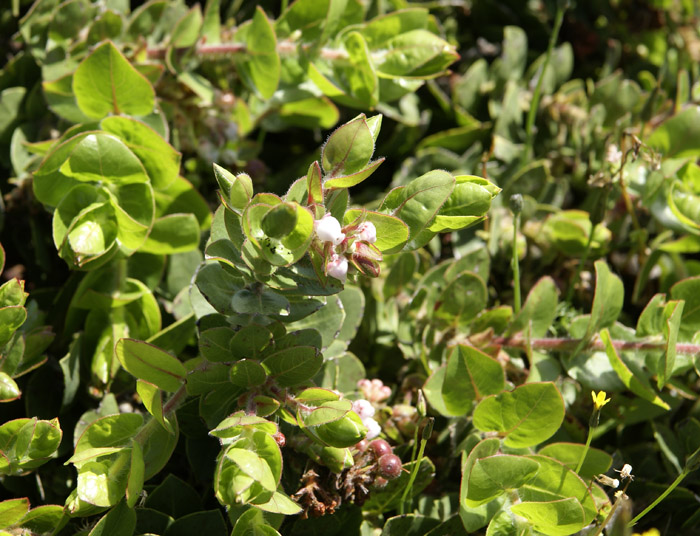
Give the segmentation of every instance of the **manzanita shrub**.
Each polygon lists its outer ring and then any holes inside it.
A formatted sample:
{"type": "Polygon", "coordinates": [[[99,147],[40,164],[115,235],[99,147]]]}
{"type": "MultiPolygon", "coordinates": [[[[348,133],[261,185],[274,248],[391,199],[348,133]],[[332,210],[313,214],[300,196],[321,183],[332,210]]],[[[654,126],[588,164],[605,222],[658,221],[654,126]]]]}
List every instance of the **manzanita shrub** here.
{"type": "Polygon", "coordinates": [[[72,0],[13,0],[0,19],[8,50],[0,78],[0,144],[3,152],[0,314],[0,536],[37,534],[105,536],[264,535],[571,535],[691,534],[699,531],[700,416],[697,405],[700,370],[700,217],[698,15],[692,2],[657,2],[640,10],[650,18],[673,22],[671,35],[651,24],[634,27],[634,10],[624,2],[605,4],[604,15],[566,2],[449,4],[343,0],[297,0],[293,2],[72,0]],[[608,40],[603,61],[591,51],[592,27],[608,40]]]}

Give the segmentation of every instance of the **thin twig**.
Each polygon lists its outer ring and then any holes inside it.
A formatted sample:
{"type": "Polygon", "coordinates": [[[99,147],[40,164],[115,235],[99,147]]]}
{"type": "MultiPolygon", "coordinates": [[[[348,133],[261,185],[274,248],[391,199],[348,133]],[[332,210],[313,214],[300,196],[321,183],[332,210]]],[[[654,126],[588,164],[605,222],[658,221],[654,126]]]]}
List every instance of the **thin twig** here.
{"type": "MultiPolygon", "coordinates": [[[[527,339],[517,335],[512,337],[496,337],[491,340],[491,344],[511,348],[524,349],[528,346],[534,350],[573,351],[581,341],[581,339],[559,338],[537,338],[527,339]]],[[[611,343],[617,351],[665,351],[665,342],[628,341],[615,340],[611,343]]],[[[700,354],[700,344],[684,343],[677,343],[676,348],[676,354],[691,355],[700,354]]],[[[593,339],[580,350],[605,351],[605,345],[600,339],[593,339]]]]}
{"type": "MultiPolygon", "coordinates": [[[[192,50],[196,56],[213,56],[222,55],[241,54],[247,52],[247,47],[245,43],[237,43],[207,44],[201,43],[192,47],[177,47],[174,49],[176,54],[183,54],[192,50]]],[[[319,53],[322,58],[332,60],[343,59],[347,58],[347,54],[344,50],[328,48],[321,48],[319,53]]],[[[149,59],[165,59],[169,47],[165,46],[154,46],[146,49],[146,54],[149,59]]],[[[277,48],[278,53],[282,55],[294,53],[297,49],[297,44],[289,40],[279,41],[277,48]]],[[[309,48],[307,44],[300,47],[305,51],[309,48]]]]}

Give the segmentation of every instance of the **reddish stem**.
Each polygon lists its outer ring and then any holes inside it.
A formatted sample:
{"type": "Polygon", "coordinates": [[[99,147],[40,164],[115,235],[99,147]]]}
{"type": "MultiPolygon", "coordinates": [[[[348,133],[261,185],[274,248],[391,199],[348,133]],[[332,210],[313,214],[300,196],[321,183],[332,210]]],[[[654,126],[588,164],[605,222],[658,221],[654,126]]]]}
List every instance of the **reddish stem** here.
{"type": "MultiPolygon", "coordinates": [[[[511,337],[496,337],[490,341],[493,344],[506,347],[523,349],[529,346],[533,349],[538,350],[575,350],[581,339],[559,338],[534,338],[528,340],[518,335],[511,337]]],[[[647,350],[652,351],[665,349],[665,343],[661,342],[650,342],[613,340],[612,344],[618,351],[640,351],[647,350]]],[[[677,354],[691,355],[700,354],[700,344],[679,343],[675,346],[677,354]]],[[[581,350],[595,350],[604,351],[605,347],[604,343],[598,339],[593,339],[581,350]]]]}

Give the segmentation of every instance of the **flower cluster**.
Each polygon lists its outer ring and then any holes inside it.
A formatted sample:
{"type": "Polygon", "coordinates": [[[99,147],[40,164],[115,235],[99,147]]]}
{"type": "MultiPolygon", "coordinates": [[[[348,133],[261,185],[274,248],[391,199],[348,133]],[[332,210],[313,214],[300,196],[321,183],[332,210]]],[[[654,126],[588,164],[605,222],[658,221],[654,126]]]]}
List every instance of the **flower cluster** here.
{"type": "Polygon", "coordinates": [[[377,403],[387,399],[391,394],[391,388],[384,385],[380,379],[362,379],[357,382],[358,387],[367,400],[373,403],[377,403]]]}
{"type": "Polygon", "coordinates": [[[337,218],[327,214],[314,222],[314,230],[317,238],[321,244],[321,249],[325,257],[325,273],[345,283],[350,263],[361,273],[375,277],[379,275],[379,263],[382,259],[382,253],[373,245],[377,239],[376,228],[373,223],[366,221],[354,222],[342,228],[337,218]]]}
{"type": "Polygon", "coordinates": [[[354,400],[352,409],[361,419],[368,431],[366,435],[366,439],[369,440],[376,438],[381,432],[381,427],[378,422],[374,418],[375,410],[370,401],[363,399],[359,399],[355,401],[354,400]]]}

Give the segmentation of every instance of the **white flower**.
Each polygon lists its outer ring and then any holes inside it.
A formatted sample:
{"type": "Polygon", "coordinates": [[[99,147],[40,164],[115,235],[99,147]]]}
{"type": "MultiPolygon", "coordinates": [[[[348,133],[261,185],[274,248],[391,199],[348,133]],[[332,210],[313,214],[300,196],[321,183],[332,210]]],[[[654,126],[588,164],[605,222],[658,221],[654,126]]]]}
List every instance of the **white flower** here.
{"type": "Polygon", "coordinates": [[[355,401],[354,400],[352,408],[355,413],[357,413],[360,418],[364,420],[364,419],[373,417],[375,413],[375,409],[369,401],[364,399],[359,399],[355,401]]]}
{"type": "Polygon", "coordinates": [[[629,464],[624,464],[621,470],[615,470],[620,473],[620,478],[624,479],[628,478],[633,479],[632,471],[633,467],[629,464]]]}
{"type": "Polygon", "coordinates": [[[333,254],[328,262],[326,267],[328,275],[340,280],[341,282],[345,283],[347,277],[348,265],[348,261],[343,255],[333,254]]]}
{"type": "Polygon", "coordinates": [[[368,430],[365,438],[368,440],[371,440],[379,436],[381,432],[381,427],[377,421],[370,417],[363,419],[363,424],[368,430]]]}
{"type": "Polygon", "coordinates": [[[374,224],[370,222],[364,222],[358,226],[358,236],[359,240],[365,241],[369,243],[375,243],[377,238],[376,228],[374,224]]]}
{"type": "Polygon", "coordinates": [[[340,224],[337,219],[327,213],[322,219],[314,221],[314,229],[319,239],[324,242],[331,242],[335,245],[339,245],[345,238],[344,232],[342,233],[340,224]]]}
{"type": "Polygon", "coordinates": [[[615,144],[613,144],[607,147],[606,155],[605,160],[613,164],[617,164],[621,162],[623,154],[618,148],[615,144]]]}

